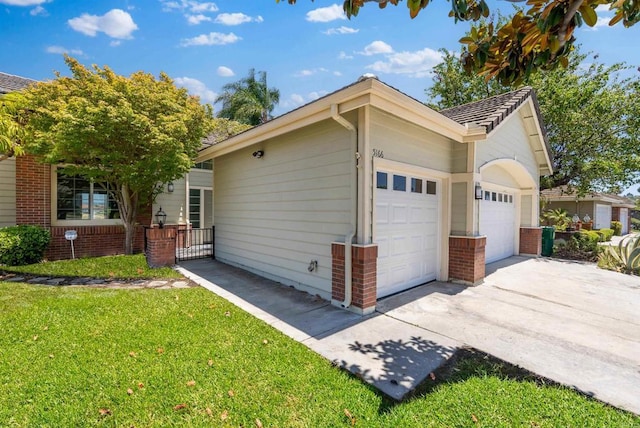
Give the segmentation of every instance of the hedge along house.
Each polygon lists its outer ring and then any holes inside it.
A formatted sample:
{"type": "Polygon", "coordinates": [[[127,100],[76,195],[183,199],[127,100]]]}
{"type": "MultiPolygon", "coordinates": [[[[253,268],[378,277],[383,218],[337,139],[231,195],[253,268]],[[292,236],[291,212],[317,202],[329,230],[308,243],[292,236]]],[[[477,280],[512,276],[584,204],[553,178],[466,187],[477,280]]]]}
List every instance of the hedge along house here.
{"type": "Polygon", "coordinates": [[[527,88],[439,113],[372,77],[363,77],[357,82],[266,123],[204,149],[199,154],[198,161],[212,160],[216,259],[329,299],[335,304],[363,314],[374,310],[377,299],[434,280],[454,280],[475,285],[483,279],[485,263],[518,254],[539,255],[541,236],[538,220],[538,176],[551,173],[549,153],[534,92],[527,88]]]}
{"type": "MultiPolygon", "coordinates": [[[[22,224],[41,226],[51,231],[52,241],[44,257],[50,260],[71,258],[70,244],[65,238],[65,231],[76,230],[77,238],[74,243],[76,257],[112,255],[124,253],[124,231],[115,201],[110,198],[99,183],[93,183],[81,177],[71,177],[61,174],[55,166],[40,163],[34,156],[21,156],[0,161],[0,227],[22,224]]],[[[195,227],[209,227],[210,212],[205,207],[210,206],[212,174],[210,163],[198,164],[184,177],[171,184],[171,192],[165,185],[165,192],[157,197],[155,202],[142,210],[138,218],[139,225],[134,244],[134,251],[142,252],[144,243],[143,227],[153,223],[153,214],[162,209],[167,215],[167,226],[187,230],[192,222],[195,227]],[[203,196],[196,199],[196,193],[203,196]]],[[[36,81],[0,72],[0,95],[23,89],[36,81]]]]}
{"type": "Polygon", "coordinates": [[[593,192],[581,197],[566,186],[561,186],[550,189],[542,190],[541,196],[545,204],[545,210],[565,209],[570,217],[577,214],[581,221],[585,224],[585,219],[589,220],[593,229],[611,228],[611,223],[618,220],[622,225],[622,236],[631,232],[631,212],[635,209],[635,205],[633,201],[629,199],[618,195],[593,192]]]}

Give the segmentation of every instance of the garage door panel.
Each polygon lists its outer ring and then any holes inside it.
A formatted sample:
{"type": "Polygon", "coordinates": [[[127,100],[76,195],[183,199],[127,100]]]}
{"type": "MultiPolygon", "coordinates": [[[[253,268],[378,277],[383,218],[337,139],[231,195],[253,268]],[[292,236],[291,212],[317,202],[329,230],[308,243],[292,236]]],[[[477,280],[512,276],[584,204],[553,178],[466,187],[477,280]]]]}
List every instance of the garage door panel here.
{"type": "Polygon", "coordinates": [[[376,222],[379,225],[388,224],[389,222],[389,205],[386,203],[380,203],[376,204],[376,213],[377,217],[376,222]]]}
{"type": "Polygon", "coordinates": [[[516,217],[515,212],[515,207],[513,195],[505,192],[493,192],[485,191],[485,196],[480,205],[480,233],[486,236],[485,258],[486,264],[509,257],[515,254],[515,230],[516,226],[515,221],[516,217]]]}
{"type": "MultiPolygon", "coordinates": [[[[439,200],[438,193],[432,183],[429,188],[431,192],[435,191],[436,195],[427,194],[425,180],[416,186],[416,177],[406,176],[404,181],[412,186],[399,186],[400,190],[376,188],[376,224],[375,239],[378,246],[378,297],[382,297],[435,279],[438,263],[438,208],[439,200]]],[[[391,177],[399,184],[401,174],[388,172],[387,182],[391,183],[391,177]]]]}
{"type": "Polygon", "coordinates": [[[391,223],[396,224],[406,224],[408,216],[407,215],[407,210],[409,208],[405,205],[394,204],[392,207],[392,219],[391,223]]]}

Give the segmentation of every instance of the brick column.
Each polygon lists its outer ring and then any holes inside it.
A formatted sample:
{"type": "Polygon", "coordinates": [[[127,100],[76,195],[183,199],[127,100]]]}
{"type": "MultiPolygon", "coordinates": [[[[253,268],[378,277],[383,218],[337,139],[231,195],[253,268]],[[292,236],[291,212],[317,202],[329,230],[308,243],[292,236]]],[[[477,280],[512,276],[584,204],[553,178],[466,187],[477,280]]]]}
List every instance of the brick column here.
{"type": "Polygon", "coordinates": [[[147,263],[151,267],[156,267],[171,266],[175,265],[176,239],[176,230],[172,228],[150,228],[146,230],[147,245],[146,254],[147,263]]]}
{"type": "Polygon", "coordinates": [[[486,237],[467,237],[449,236],[449,279],[455,281],[473,285],[480,284],[485,276],[485,255],[486,237]]]}
{"type": "MultiPolygon", "coordinates": [[[[377,260],[378,248],[376,244],[364,245],[353,244],[352,247],[352,298],[350,310],[362,314],[366,314],[374,312],[377,298],[377,260]]],[[[332,243],[332,303],[339,305],[344,301],[345,295],[345,244],[341,243],[332,243]]]]}
{"type": "Polygon", "coordinates": [[[25,155],[16,157],[16,223],[20,225],[35,225],[45,227],[51,226],[51,169],[50,165],[38,162],[36,157],[29,155],[25,155]]]}
{"type": "Polygon", "coordinates": [[[538,227],[520,227],[520,235],[519,254],[522,255],[536,256],[540,256],[542,247],[542,228],[538,227]]]}

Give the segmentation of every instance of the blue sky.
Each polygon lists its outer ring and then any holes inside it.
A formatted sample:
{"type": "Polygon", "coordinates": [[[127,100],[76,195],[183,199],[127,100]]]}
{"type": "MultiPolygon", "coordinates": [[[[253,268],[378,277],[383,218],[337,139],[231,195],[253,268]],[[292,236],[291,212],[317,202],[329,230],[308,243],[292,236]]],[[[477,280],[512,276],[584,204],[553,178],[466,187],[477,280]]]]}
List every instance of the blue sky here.
{"type": "MultiPolygon", "coordinates": [[[[86,64],[107,65],[121,75],[141,70],[158,75],[162,70],[206,102],[212,102],[223,85],[245,76],[250,68],[267,72],[269,85],[280,89],[281,101],[275,113],[281,114],[355,81],[362,73],[374,73],[383,81],[420,100],[426,100],[424,90],[431,85],[430,70],[441,59],[437,49],[459,50],[458,41],[468,27],[467,23],[455,24],[447,15],[450,3],[443,0],[434,2],[415,19],[410,20],[405,1],[380,11],[375,4],[367,4],[356,18],[348,21],[342,12],[341,1],[299,0],[295,6],[288,5],[286,0],[220,0],[211,2],[188,0],[0,0],[0,71],[41,80],[52,79],[55,71],[68,73],[61,54],[68,53],[86,64]]],[[[610,28],[602,18],[596,27],[579,29],[576,34],[585,51],[598,52],[600,61],[608,64],[623,61],[635,66],[640,66],[640,25],[627,30],[620,25],[610,28]]],[[[490,0],[491,9],[508,13],[512,7],[510,2],[490,0]]]]}

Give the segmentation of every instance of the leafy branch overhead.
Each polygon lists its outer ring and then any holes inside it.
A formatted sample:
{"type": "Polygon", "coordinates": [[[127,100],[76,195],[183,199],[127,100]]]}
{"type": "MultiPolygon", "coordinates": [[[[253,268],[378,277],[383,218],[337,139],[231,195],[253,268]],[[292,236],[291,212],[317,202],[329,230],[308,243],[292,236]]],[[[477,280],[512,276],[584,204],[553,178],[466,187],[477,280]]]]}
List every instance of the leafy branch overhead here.
{"type": "MultiPolygon", "coordinates": [[[[576,40],[573,30],[585,24],[591,27],[596,26],[599,11],[607,8],[615,14],[608,24],[612,26],[621,22],[626,27],[630,27],[640,21],[640,0],[527,0],[528,10],[518,11],[507,21],[497,26],[490,22],[480,22],[475,24],[468,35],[459,40],[468,47],[463,57],[463,64],[466,71],[480,73],[487,79],[495,78],[504,84],[519,84],[538,69],[546,70],[555,68],[559,64],[568,65],[569,55],[576,40]]],[[[489,16],[490,10],[485,0],[450,0],[452,8],[448,15],[458,21],[478,21],[489,16]]],[[[401,0],[345,0],[343,4],[344,11],[349,18],[356,16],[365,3],[376,2],[381,9],[390,4],[397,6],[401,0]]],[[[429,5],[429,0],[406,0],[410,16],[414,18],[429,5]]],[[[288,0],[288,4],[295,4],[297,0],[288,0]]],[[[525,0],[512,0],[517,3],[525,0]]]]}

